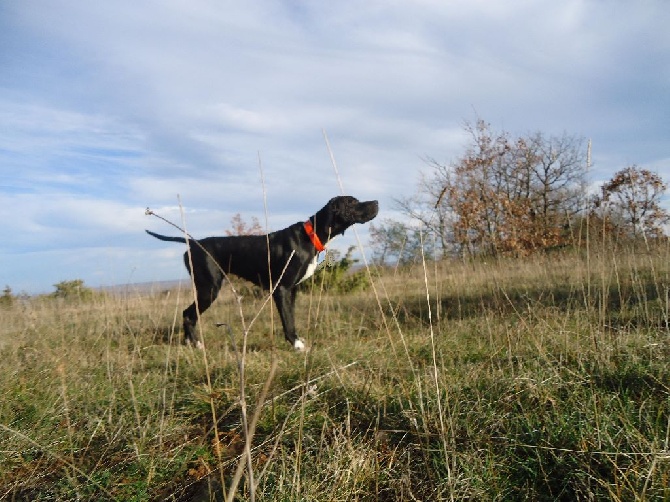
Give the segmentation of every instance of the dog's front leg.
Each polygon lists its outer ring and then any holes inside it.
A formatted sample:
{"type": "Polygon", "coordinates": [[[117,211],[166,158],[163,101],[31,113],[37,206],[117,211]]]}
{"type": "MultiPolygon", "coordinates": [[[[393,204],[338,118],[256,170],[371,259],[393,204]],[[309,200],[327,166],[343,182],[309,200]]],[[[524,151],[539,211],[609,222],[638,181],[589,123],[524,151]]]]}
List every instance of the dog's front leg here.
{"type": "Polygon", "coordinates": [[[295,313],[295,301],[297,292],[295,288],[289,288],[279,285],[275,291],[273,297],[279,313],[286,340],[297,350],[301,351],[305,349],[305,344],[296,334],[294,317],[295,313]]]}

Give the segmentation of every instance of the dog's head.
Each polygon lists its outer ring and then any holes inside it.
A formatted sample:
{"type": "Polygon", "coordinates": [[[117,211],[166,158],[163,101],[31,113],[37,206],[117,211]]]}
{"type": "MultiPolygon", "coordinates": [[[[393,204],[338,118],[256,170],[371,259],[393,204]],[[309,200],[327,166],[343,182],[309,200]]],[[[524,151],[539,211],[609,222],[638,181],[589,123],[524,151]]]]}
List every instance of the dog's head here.
{"type": "Polygon", "coordinates": [[[353,196],[338,196],[331,199],[316,215],[316,221],[318,225],[324,224],[329,231],[331,237],[342,234],[348,228],[352,225],[358,223],[365,223],[375,218],[378,213],[379,206],[377,200],[361,202],[353,196]]]}

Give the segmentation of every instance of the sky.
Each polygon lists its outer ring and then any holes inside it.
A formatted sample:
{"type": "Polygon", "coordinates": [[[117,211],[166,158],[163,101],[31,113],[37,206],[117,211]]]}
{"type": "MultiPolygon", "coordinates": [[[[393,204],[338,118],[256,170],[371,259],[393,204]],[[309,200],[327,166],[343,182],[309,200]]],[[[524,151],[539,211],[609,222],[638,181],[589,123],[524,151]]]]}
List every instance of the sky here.
{"type": "MultiPolygon", "coordinates": [[[[580,0],[418,0],[410,1],[184,0],[91,2],[82,0],[0,1],[0,286],[9,285],[14,293],[46,293],[59,281],[81,279],[91,287],[185,278],[182,245],[157,241],[144,233],[145,229],[176,236],[177,230],[144,212],[147,207],[198,237],[224,234],[236,212],[274,231],[306,218],[343,191],[362,200],[379,199],[381,219],[398,217],[394,200],[414,193],[428,157],[447,164],[462,156],[469,141],[463,124],[481,119],[512,134],[572,135],[593,141],[591,183],[607,181],[615,172],[632,164],[654,171],[670,183],[670,3],[666,1],[580,0]]],[[[343,251],[357,240],[351,231],[332,246],[343,251]]],[[[358,227],[359,239],[366,248],[368,225],[358,227]]]]}

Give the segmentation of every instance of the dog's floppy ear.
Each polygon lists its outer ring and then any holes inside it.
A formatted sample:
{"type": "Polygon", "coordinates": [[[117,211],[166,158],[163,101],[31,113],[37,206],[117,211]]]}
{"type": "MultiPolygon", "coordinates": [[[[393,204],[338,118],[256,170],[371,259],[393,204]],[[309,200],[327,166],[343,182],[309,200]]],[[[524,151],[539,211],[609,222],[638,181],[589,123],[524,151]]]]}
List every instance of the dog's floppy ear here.
{"type": "Polygon", "coordinates": [[[334,203],[333,211],[335,215],[339,217],[346,222],[354,221],[355,217],[355,209],[358,201],[354,197],[348,196],[342,196],[337,198],[333,199],[334,203]]]}
{"type": "Polygon", "coordinates": [[[331,199],[332,216],[333,220],[332,225],[334,233],[338,233],[344,235],[345,231],[356,221],[356,209],[358,204],[358,200],[351,196],[341,196],[331,199]]]}
{"type": "Polygon", "coordinates": [[[313,222],[315,228],[325,229],[326,235],[330,234],[332,227],[334,223],[334,217],[336,209],[336,202],[337,196],[328,201],[328,203],[313,216],[314,221],[313,222]]]}
{"type": "Polygon", "coordinates": [[[334,233],[338,231],[333,227],[340,226],[336,225],[341,217],[341,203],[342,197],[338,196],[331,199],[327,205],[328,207],[328,211],[326,211],[326,227],[329,233],[334,233]]]}

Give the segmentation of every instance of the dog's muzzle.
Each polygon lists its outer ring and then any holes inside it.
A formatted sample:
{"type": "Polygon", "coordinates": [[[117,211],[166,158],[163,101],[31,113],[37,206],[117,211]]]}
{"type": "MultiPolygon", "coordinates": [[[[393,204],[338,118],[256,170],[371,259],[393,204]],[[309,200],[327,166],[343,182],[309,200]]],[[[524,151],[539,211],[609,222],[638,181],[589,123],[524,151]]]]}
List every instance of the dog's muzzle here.
{"type": "Polygon", "coordinates": [[[378,200],[372,200],[374,201],[361,202],[359,206],[360,210],[359,214],[361,218],[360,223],[365,223],[371,220],[377,216],[379,208],[378,200]]]}

